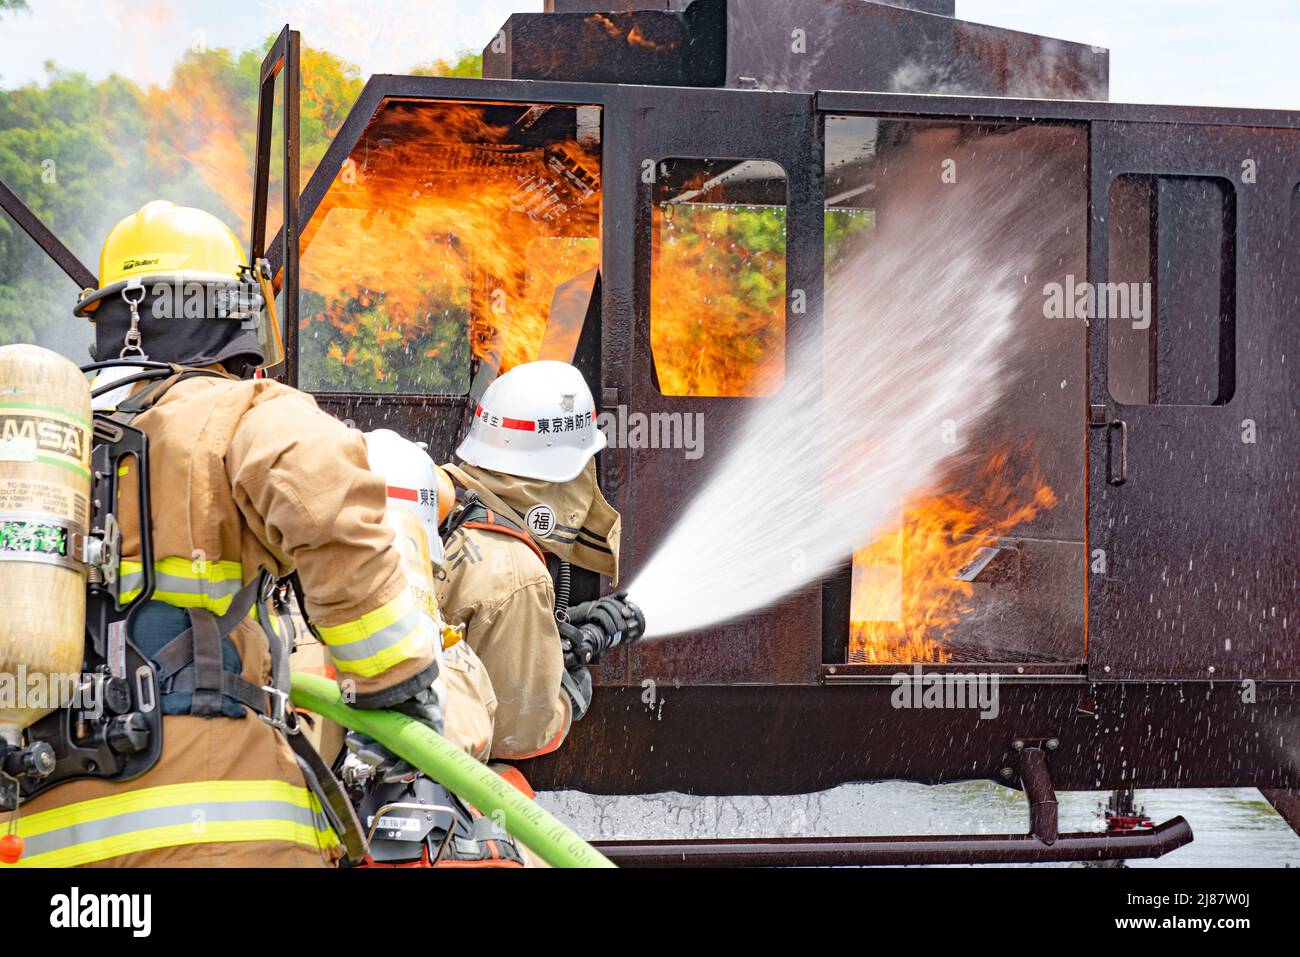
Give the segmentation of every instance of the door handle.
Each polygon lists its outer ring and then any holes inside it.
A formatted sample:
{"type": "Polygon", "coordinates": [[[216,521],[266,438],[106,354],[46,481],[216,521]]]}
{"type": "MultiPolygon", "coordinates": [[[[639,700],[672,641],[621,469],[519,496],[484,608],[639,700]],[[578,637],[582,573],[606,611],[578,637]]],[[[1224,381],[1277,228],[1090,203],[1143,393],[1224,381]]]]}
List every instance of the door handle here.
{"type": "Polygon", "coordinates": [[[1125,483],[1128,476],[1128,427],[1125,421],[1116,419],[1109,422],[1107,428],[1108,462],[1108,481],[1113,485],[1117,486],[1125,483]],[[1117,459],[1114,444],[1114,439],[1117,432],[1119,437],[1118,474],[1115,467],[1117,459]]]}

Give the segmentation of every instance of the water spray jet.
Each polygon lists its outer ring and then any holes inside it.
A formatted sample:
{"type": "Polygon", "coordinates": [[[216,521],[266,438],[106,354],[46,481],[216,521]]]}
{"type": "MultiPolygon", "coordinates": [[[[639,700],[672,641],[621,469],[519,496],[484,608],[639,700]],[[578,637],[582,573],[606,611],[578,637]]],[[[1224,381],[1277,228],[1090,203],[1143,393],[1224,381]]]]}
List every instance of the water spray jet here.
{"type": "Polygon", "coordinates": [[[881,163],[875,228],[831,270],[821,324],[807,323],[791,333],[785,382],[775,396],[757,401],[724,459],[628,588],[646,612],[650,639],[703,629],[764,608],[825,576],[897,519],[910,497],[933,485],[952,456],[965,448],[978,420],[996,404],[1017,346],[1018,321],[1040,305],[1041,292],[1027,278],[1062,261],[1060,246],[1078,212],[1067,191],[1024,189],[1026,178],[1064,181],[1067,161],[1033,128],[970,140],[938,128],[919,132],[881,163]],[[950,182],[939,179],[947,168],[957,171],[950,182]]]}

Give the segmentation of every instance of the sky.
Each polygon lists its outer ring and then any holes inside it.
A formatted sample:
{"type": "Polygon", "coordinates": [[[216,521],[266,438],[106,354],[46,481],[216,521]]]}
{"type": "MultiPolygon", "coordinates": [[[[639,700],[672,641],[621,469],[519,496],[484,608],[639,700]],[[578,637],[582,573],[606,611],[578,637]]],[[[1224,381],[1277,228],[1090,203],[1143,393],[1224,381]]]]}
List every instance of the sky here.
{"type": "MultiPolygon", "coordinates": [[[[144,85],[166,82],[176,51],[194,44],[240,48],[256,46],[287,21],[303,32],[305,43],[330,50],[359,65],[363,74],[402,71],[466,48],[481,49],[512,12],[541,10],[540,0],[134,0],[29,0],[30,11],[0,17],[0,89],[43,80],[48,58],[98,79],[115,70],[144,85]]],[[[957,13],[964,19],[1108,47],[1111,51],[1111,100],[1300,109],[1300,0],[957,0],[957,13]]]]}

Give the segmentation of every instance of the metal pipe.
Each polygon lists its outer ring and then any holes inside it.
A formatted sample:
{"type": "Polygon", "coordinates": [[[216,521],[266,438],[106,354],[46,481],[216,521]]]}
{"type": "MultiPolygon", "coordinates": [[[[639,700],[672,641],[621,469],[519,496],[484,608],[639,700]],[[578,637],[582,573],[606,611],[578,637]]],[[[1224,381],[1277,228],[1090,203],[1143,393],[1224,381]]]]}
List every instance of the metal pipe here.
{"type": "Polygon", "coordinates": [[[679,841],[599,841],[592,844],[619,867],[778,867],[887,866],[956,864],[1033,863],[1116,860],[1159,857],[1192,841],[1194,835],[1185,819],[1178,816],[1150,830],[1115,834],[1082,832],[1059,835],[1055,843],[1047,844],[1032,835],[892,836],[679,841]]]}
{"type": "Polygon", "coordinates": [[[1046,754],[1041,748],[1029,747],[1020,752],[1019,773],[1029,805],[1030,834],[1049,846],[1058,840],[1058,804],[1046,763],[1046,754]]]}
{"type": "Polygon", "coordinates": [[[288,31],[283,72],[284,93],[283,174],[283,223],[281,233],[283,237],[285,254],[282,273],[285,361],[284,382],[297,388],[299,380],[298,357],[299,321],[299,265],[300,257],[299,236],[300,158],[299,154],[301,77],[300,53],[301,41],[298,31],[288,31]]]}

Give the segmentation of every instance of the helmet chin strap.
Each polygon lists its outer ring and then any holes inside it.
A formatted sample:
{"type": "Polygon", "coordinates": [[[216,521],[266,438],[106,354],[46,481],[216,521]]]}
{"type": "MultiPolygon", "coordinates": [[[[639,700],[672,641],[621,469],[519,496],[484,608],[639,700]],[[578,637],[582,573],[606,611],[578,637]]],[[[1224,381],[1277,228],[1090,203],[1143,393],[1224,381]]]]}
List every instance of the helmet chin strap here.
{"type": "Polygon", "coordinates": [[[127,303],[130,310],[130,325],[124,339],[124,344],[118,358],[125,358],[133,352],[138,358],[147,359],[141,345],[139,306],[145,297],[146,291],[142,282],[136,279],[129,282],[121,291],[121,297],[127,303]],[[138,296],[134,299],[128,294],[137,290],[138,296]]]}

